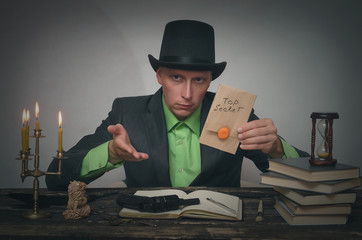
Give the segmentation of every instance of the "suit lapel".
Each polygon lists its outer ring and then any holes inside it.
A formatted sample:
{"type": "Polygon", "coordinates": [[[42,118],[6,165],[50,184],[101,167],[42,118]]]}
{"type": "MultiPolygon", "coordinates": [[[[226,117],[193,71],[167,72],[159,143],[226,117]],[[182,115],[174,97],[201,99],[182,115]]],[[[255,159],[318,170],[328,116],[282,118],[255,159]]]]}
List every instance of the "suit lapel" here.
{"type": "MultiPolygon", "coordinates": [[[[212,175],[215,166],[217,166],[216,163],[220,151],[214,148],[201,144],[200,143],[201,161],[201,172],[194,180],[191,184],[192,185],[199,185],[198,182],[205,177],[208,178],[208,176],[212,175]]],[[[214,94],[212,93],[207,92],[205,96],[203,101],[202,106],[200,121],[200,134],[201,134],[213,100],[214,94]]]]}
{"type": "Polygon", "coordinates": [[[169,163],[168,142],[166,125],[163,110],[161,98],[162,96],[162,89],[159,89],[152,97],[147,107],[149,111],[143,115],[145,125],[146,135],[150,148],[150,152],[153,166],[153,170],[157,179],[159,186],[171,186],[170,178],[169,173],[169,163]]]}

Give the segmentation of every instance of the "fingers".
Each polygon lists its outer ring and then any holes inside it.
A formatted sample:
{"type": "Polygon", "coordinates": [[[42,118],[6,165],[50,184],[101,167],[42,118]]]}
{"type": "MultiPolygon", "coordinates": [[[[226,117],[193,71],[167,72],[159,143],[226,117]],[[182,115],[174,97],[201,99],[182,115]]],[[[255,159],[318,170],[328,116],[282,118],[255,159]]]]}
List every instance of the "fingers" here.
{"type": "Polygon", "coordinates": [[[113,139],[110,143],[109,146],[109,157],[112,161],[112,163],[119,162],[124,161],[122,160],[129,161],[141,161],[149,158],[148,154],[136,151],[136,149],[131,145],[124,144],[118,142],[113,139]]]}
{"type": "Polygon", "coordinates": [[[135,150],[129,155],[124,155],[123,159],[127,161],[142,161],[148,159],[149,157],[147,153],[138,152],[135,150]]]}
{"type": "Polygon", "coordinates": [[[278,139],[277,135],[271,134],[267,134],[269,135],[258,136],[246,138],[239,138],[240,142],[241,140],[242,145],[260,145],[267,144],[271,142],[273,142],[278,139]]]}
{"type": "Polygon", "coordinates": [[[273,148],[274,144],[274,142],[278,140],[278,137],[275,135],[269,135],[265,136],[255,137],[243,139],[242,138],[240,148],[246,150],[261,150],[266,153],[267,153],[273,148]]]}
{"type": "MultiPolygon", "coordinates": [[[[251,138],[256,137],[271,135],[276,135],[277,133],[277,129],[274,125],[273,121],[269,119],[262,119],[258,120],[252,121],[242,125],[238,130],[238,136],[239,140],[243,140],[251,138]]],[[[264,139],[260,139],[258,140],[262,140],[264,139]]]]}
{"type": "Polygon", "coordinates": [[[122,154],[122,159],[128,161],[141,161],[147,159],[148,159],[148,154],[140,152],[137,152],[134,148],[132,151],[122,154]]]}
{"type": "Polygon", "coordinates": [[[149,155],[146,153],[138,152],[140,157],[139,158],[138,157],[139,161],[144,160],[149,158],[149,155]]]}
{"type": "Polygon", "coordinates": [[[122,133],[122,131],[125,131],[124,127],[120,124],[115,124],[117,125],[109,125],[107,128],[108,132],[112,134],[113,135],[118,135],[122,133]]]}
{"type": "Polygon", "coordinates": [[[270,119],[261,119],[252,121],[242,125],[240,127],[238,130],[238,138],[241,143],[240,148],[246,150],[260,150],[268,154],[274,150],[275,146],[279,144],[279,138],[277,135],[277,129],[274,125],[273,121],[270,119]]]}
{"type": "Polygon", "coordinates": [[[276,127],[274,125],[273,121],[270,119],[258,119],[260,120],[255,120],[244,124],[239,127],[238,132],[239,134],[243,134],[247,133],[248,134],[247,136],[255,135],[259,135],[265,131],[273,133],[276,133],[277,131],[276,127]]]}
{"type": "Polygon", "coordinates": [[[148,159],[148,154],[136,151],[136,150],[132,145],[128,145],[126,146],[125,147],[125,148],[127,152],[123,155],[127,155],[123,158],[128,161],[141,161],[147,159],[148,159]]]}
{"type": "Polygon", "coordinates": [[[118,125],[111,125],[107,127],[108,132],[112,134],[113,136],[113,141],[112,139],[109,145],[109,159],[111,159],[113,163],[115,162],[119,162],[124,160],[129,161],[141,161],[149,158],[148,154],[146,153],[138,152],[133,146],[130,141],[129,136],[126,130],[121,124],[116,124],[118,125]]]}

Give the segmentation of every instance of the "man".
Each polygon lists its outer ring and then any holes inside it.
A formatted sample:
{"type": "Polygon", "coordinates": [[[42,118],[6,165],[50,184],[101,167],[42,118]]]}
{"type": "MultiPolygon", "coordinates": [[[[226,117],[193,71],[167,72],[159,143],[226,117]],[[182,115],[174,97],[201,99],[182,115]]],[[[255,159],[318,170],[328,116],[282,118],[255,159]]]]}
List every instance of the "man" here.
{"type": "MultiPolygon", "coordinates": [[[[297,157],[307,154],[289,145],[277,136],[277,130],[271,119],[258,119],[253,110],[248,123],[241,125],[238,131],[238,136],[241,143],[235,155],[208,146],[200,144],[198,140],[215,94],[207,91],[212,81],[219,77],[226,66],[226,62],[215,63],[214,36],[214,29],[209,25],[202,22],[186,20],[172,21],[166,25],[161,48],[159,61],[149,54],[149,60],[156,73],[157,80],[161,87],[154,95],[135,97],[119,98],[115,100],[108,118],[96,129],[95,133],[84,137],[75,146],[65,153],[66,158],[62,163],[62,177],[47,175],[46,182],[49,189],[60,190],[65,190],[71,180],[81,180],[88,183],[99,177],[108,171],[123,165],[125,169],[127,187],[160,187],[200,185],[205,186],[240,186],[241,169],[243,157],[250,158],[261,171],[265,171],[268,167],[268,158],[297,157]]],[[[58,164],[58,160],[54,159],[47,170],[56,171],[58,164]]]]}

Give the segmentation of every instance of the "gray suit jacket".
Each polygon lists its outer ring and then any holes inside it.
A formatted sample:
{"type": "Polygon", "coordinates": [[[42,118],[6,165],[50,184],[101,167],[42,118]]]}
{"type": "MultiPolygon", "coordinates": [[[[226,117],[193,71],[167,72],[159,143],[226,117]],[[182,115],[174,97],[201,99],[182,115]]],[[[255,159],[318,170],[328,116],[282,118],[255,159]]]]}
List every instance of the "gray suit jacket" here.
{"type": "MultiPolygon", "coordinates": [[[[49,190],[66,190],[68,185],[71,180],[81,180],[88,183],[96,179],[80,179],[79,176],[83,158],[87,155],[88,151],[97,146],[112,139],[112,135],[108,133],[107,126],[120,123],[124,126],[128,133],[132,144],[137,151],[144,152],[149,154],[149,159],[139,162],[125,162],[124,166],[126,175],[126,183],[128,187],[171,187],[169,172],[169,165],[168,142],[166,126],[162,103],[162,88],[153,95],[136,97],[117,98],[114,102],[112,108],[108,116],[96,130],[94,134],[83,137],[75,146],[65,153],[66,158],[62,163],[62,177],[46,175],[46,183],[49,190]]],[[[236,187],[240,186],[240,180],[242,161],[244,156],[252,160],[261,171],[265,171],[268,167],[267,155],[258,150],[254,151],[246,151],[239,148],[235,155],[227,153],[205,145],[201,145],[201,172],[190,185],[195,186],[236,187]]],[[[200,126],[201,132],[203,127],[215,94],[208,91],[203,99],[200,126]]],[[[58,160],[54,158],[47,171],[56,171],[58,166],[58,160]]],[[[257,119],[252,110],[249,121],[257,119]]]]}

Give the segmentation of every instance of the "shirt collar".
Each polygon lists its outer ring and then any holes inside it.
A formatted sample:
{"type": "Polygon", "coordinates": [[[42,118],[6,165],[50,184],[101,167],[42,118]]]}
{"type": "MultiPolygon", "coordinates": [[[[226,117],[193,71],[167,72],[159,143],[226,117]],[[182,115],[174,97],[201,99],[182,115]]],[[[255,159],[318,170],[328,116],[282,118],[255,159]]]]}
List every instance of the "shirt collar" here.
{"type": "Polygon", "coordinates": [[[200,125],[201,107],[202,103],[200,105],[196,111],[194,112],[187,118],[183,121],[179,121],[174,115],[168,108],[165,102],[164,97],[162,94],[162,103],[165,116],[166,122],[167,131],[169,132],[177,125],[184,123],[198,136],[200,135],[200,125]]]}

